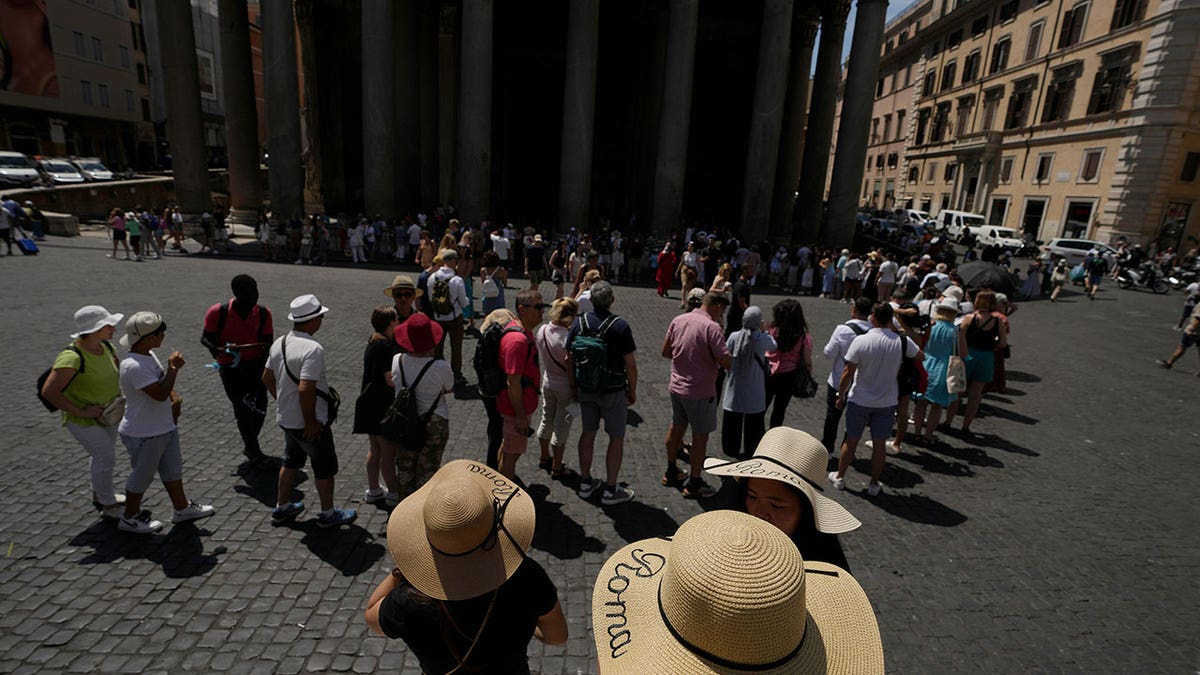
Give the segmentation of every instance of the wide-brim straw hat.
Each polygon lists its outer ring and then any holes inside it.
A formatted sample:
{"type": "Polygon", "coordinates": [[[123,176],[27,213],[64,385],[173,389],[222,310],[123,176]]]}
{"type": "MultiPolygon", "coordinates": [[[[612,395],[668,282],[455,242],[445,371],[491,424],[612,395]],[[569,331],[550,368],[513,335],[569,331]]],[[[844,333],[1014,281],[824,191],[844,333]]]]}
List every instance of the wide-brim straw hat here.
{"type": "Polygon", "coordinates": [[[525,553],[532,541],[535,523],[535,505],[527,492],[494,469],[470,460],[456,460],[446,464],[423,486],[399,504],[389,518],[387,530],[388,547],[402,575],[417,590],[432,598],[451,601],[477,597],[496,589],[512,577],[525,558],[525,553]]]}
{"type": "Polygon", "coordinates": [[[827,534],[841,534],[857,529],[862,524],[840,504],[824,495],[827,463],[829,455],[820,440],[801,430],[785,427],[776,427],[769,430],[761,439],[752,457],[741,461],[729,461],[711,457],[705,460],[705,470],[711,474],[744,479],[759,478],[782,482],[798,490],[806,497],[811,508],[816,529],[827,534]]]}
{"type": "Polygon", "coordinates": [[[392,284],[383,290],[384,295],[389,298],[393,298],[393,292],[397,289],[406,289],[414,291],[414,297],[418,298],[423,295],[423,291],[417,288],[415,283],[411,276],[402,274],[395,276],[392,284]]]}
{"type": "Polygon", "coordinates": [[[695,516],[680,527],[673,539],[648,539],[625,546],[604,564],[593,589],[593,631],[601,673],[653,673],[657,674],[826,673],[869,674],[885,672],[882,645],[871,603],[859,584],[844,569],[823,562],[805,562],[790,539],[771,524],[741,512],[714,511],[695,516]]]}

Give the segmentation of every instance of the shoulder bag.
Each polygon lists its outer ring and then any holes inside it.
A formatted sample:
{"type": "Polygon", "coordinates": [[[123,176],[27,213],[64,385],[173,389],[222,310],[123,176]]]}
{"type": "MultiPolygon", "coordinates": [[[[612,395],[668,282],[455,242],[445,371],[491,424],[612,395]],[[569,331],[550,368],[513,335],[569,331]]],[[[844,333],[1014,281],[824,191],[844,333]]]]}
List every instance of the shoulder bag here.
{"type": "Polygon", "coordinates": [[[958,354],[958,334],[956,329],[954,339],[954,346],[952,354],[949,358],[947,366],[946,381],[946,389],[951,394],[960,394],[966,390],[966,384],[965,365],[963,360],[958,354]]]}
{"type": "MultiPolygon", "coordinates": [[[[332,425],[336,419],[341,403],[341,397],[333,386],[330,385],[327,392],[317,388],[316,393],[317,397],[323,400],[327,403],[328,415],[328,420],[325,425],[327,427],[332,425]]],[[[292,372],[288,364],[286,348],[287,337],[285,336],[282,341],[281,348],[283,362],[286,372],[289,377],[298,387],[300,383],[300,379],[292,372]]]]}

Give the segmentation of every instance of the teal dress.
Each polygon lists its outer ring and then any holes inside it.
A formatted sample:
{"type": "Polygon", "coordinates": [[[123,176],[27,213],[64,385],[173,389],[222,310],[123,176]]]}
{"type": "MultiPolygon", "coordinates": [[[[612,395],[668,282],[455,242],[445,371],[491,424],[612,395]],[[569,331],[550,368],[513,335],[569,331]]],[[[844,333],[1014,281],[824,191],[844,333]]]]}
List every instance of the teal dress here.
{"type": "Polygon", "coordinates": [[[950,394],[947,389],[946,380],[949,359],[955,352],[959,330],[952,322],[939,320],[932,327],[924,350],[926,355],[924,362],[924,366],[928,374],[928,384],[925,392],[913,392],[918,400],[924,400],[946,408],[956,396],[950,394]]]}

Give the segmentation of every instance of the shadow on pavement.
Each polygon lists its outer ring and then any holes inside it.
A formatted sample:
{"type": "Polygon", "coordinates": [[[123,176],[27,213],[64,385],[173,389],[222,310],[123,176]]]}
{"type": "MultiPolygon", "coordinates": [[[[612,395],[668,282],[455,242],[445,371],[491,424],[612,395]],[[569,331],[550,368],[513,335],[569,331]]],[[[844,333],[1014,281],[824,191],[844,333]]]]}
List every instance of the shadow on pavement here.
{"type": "Polygon", "coordinates": [[[304,533],[301,542],[321,560],[339,570],[343,576],[355,576],[372,569],[373,565],[385,554],[387,548],[376,541],[376,537],[366,530],[356,524],[328,529],[319,527],[315,516],[303,521],[293,521],[281,527],[304,533]]]}
{"type": "Polygon", "coordinates": [[[679,525],[665,510],[636,501],[601,508],[605,514],[612,518],[615,530],[621,538],[630,543],[649,538],[673,536],[679,525]]]}
{"type": "Polygon", "coordinates": [[[979,413],[981,417],[985,416],[998,418],[1027,425],[1034,425],[1040,423],[1039,419],[1030,417],[1004,408],[997,407],[986,402],[980,404],[979,413]]]}
{"type": "Polygon", "coordinates": [[[82,565],[108,564],[123,559],[142,559],[151,561],[162,567],[164,575],[170,578],[185,578],[205,575],[213,570],[219,561],[219,556],[228,552],[222,545],[206,555],[201,537],[211,534],[207,529],[198,528],[195,523],[186,523],[173,526],[166,522],[166,534],[142,535],[119,531],[116,520],[102,520],[74,536],[68,543],[73,546],[89,546],[94,550],[78,562],[82,565]]]}
{"type": "Polygon", "coordinates": [[[1040,456],[1040,453],[1016,444],[993,434],[979,434],[975,444],[980,446],[993,448],[1006,452],[1034,457],[1040,456]]]}
{"type": "Polygon", "coordinates": [[[921,450],[916,451],[906,451],[891,457],[892,459],[901,460],[917,466],[926,472],[955,477],[971,478],[977,475],[968,465],[958,462],[949,462],[937,456],[921,450]]]}
{"type": "MultiPolygon", "coordinates": [[[[884,485],[900,488],[911,488],[925,481],[918,473],[898,466],[893,462],[888,461],[885,466],[881,479],[884,485]]],[[[852,465],[853,469],[864,476],[870,476],[871,470],[871,456],[870,452],[863,453],[860,448],[852,465]]]]}
{"type": "Polygon", "coordinates": [[[1000,461],[991,457],[980,448],[971,446],[961,447],[950,446],[942,441],[928,448],[928,450],[966,463],[974,466],[994,468],[1002,468],[1006,466],[1000,461]]]}
{"type": "Polygon", "coordinates": [[[605,544],[597,538],[587,535],[583,527],[563,512],[563,503],[547,501],[550,491],[546,485],[534,484],[526,488],[534,501],[536,512],[536,527],[531,547],[545,552],[558,559],[572,559],[580,557],[583,552],[600,552],[606,549],[605,544]]]}
{"type": "Polygon", "coordinates": [[[1007,379],[1015,382],[1032,383],[1042,382],[1042,378],[1038,376],[1020,371],[1008,370],[1007,369],[1006,374],[1007,379]]]}
{"type": "Polygon", "coordinates": [[[891,492],[886,488],[893,486],[886,480],[885,474],[884,482],[885,488],[883,493],[876,497],[868,497],[865,488],[860,491],[846,490],[847,494],[852,494],[880,508],[889,513],[914,523],[932,525],[942,527],[956,527],[969,519],[963,514],[937,501],[923,495],[912,494],[902,495],[891,492]]]}
{"type": "MultiPolygon", "coordinates": [[[[277,505],[278,479],[278,471],[266,471],[251,469],[247,464],[243,464],[233,473],[244,481],[245,485],[234,485],[234,491],[240,494],[252,497],[264,505],[273,508],[277,505]]],[[[307,479],[307,473],[303,470],[297,471],[293,486],[293,500],[304,500],[304,491],[295,488],[307,479]]]]}

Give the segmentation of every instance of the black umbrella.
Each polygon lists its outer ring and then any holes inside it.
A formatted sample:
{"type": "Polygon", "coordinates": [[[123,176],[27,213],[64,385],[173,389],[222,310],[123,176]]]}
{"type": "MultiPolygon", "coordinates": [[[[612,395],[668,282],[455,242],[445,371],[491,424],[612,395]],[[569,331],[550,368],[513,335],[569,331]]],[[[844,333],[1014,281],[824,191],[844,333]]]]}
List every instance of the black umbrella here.
{"type": "Polygon", "coordinates": [[[976,290],[986,287],[994,291],[1011,295],[1015,292],[1017,285],[1013,275],[1002,268],[990,262],[972,261],[958,267],[957,272],[969,289],[976,290]]]}

